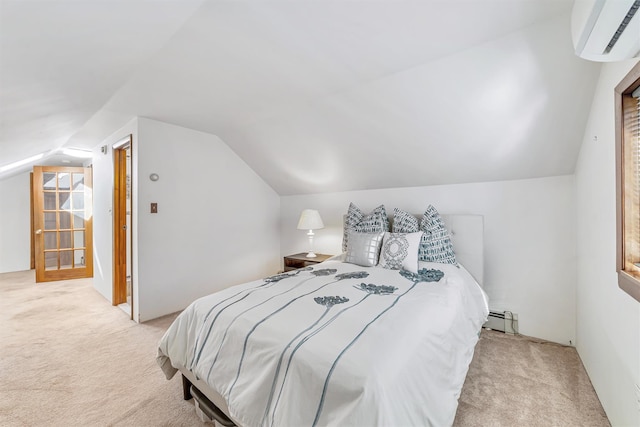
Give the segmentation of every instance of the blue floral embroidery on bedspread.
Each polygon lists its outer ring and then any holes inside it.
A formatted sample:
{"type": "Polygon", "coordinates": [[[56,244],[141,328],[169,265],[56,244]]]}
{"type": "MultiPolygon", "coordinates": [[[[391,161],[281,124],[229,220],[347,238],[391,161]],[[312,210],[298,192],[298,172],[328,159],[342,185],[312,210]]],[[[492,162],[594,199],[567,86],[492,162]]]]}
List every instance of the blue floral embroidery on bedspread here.
{"type": "MultiPolygon", "coordinates": [[[[199,361],[206,343],[209,338],[214,325],[223,311],[235,304],[243,300],[258,290],[266,289],[279,282],[286,279],[295,277],[304,272],[312,271],[314,267],[307,267],[296,270],[295,272],[283,273],[264,278],[264,283],[249,289],[242,290],[216,304],[210,309],[206,315],[202,326],[197,335],[196,341],[194,346],[194,350],[189,369],[193,370],[199,361]],[[245,291],[245,295],[221,308],[212,319],[205,336],[202,336],[205,326],[212,312],[221,304],[239,295],[245,291]]],[[[311,278],[306,278],[292,288],[293,289],[311,278]]]]}
{"type": "Polygon", "coordinates": [[[412,281],[425,282],[436,282],[440,280],[444,275],[443,271],[432,269],[428,269],[425,268],[418,270],[418,273],[414,273],[407,270],[400,270],[399,274],[408,279],[412,281]]]}
{"type": "MultiPolygon", "coordinates": [[[[401,276],[411,282],[410,286],[401,293],[397,294],[398,288],[394,286],[373,284],[362,282],[352,287],[363,292],[363,297],[353,302],[348,298],[340,295],[307,297],[330,285],[343,280],[363,279],[370,275],[364,271],[359,271],[336,274],[336,269],[319,269],[307,268],[291,273],[284,273],[264,279],[265,284],[272,284],[296,276],[303,271],[311,272],[308,276],[290,289],[273,296],[248,308],[234,318],[226,329],[218,348],[218,355],[224,344],[227,331],[238,317],[250,310],[274,298],[296,288],[314,277],[321,277],[335,275],[333,279],[287,301],[258,321],[245,335],[235,377],[226,394],[226,398],[230,401],[233,390],[241,374],[249,340],[258,327],[297,301],[303,302],[313,300],[317,306],[325,307],[310,324],[298,333],[283,347],[273,376],[271,388],[261,425],[274,425],[276,412],[287,381],[288,373],[295,355],[300,348],[309,340],[329,326],[344,313],[363,303],[371,296],[381,297],[395,295],[392,302],[378,313],[367,323],[362,328],[340,352],[331,365],[325,379],[313,424],[317,425],[321,416],[333,372],[342,357],[358,340],[376,320],[396,306],[400,299],[411,291],[421,282],[439,282],[445,275],[439,270],[424,268],[415,273],[404,270],[398,271],[401,276]],[[332,310],[335,306],[344,306],[336,312],[332,310]],[[334,315],[328,318],[330,312],[334,315]]],[[[217,355],[205,378],[210,379],[217,355]]],[[[245,296],[229,304],[234,304],[243,300],[245,296]]],[[[257,291],[263,284],[250,291],[257,291]]]]}
{"type": "MultiPolygon", "coordinates": [[[[276,368],[268,400],[263,418],[262,425],[268,415],[269,406],[270,407],[273,400],[275,389],[286,351],[291,347],[291,345],[303,335],[311,330],[328,314],[332,307],[339,304],[343,304],[349,301],[350,298],[338,296],[324,296],[312,298],[316,303],[325,307],[324,312],[309,326],[299,333],[287,343],[281,353],[276,368]]],[[[301,344],[298,344],[290,356],[284,375],[283,385],[289,369],[291,358],[301,344]]],[[[281,387],[278,396],[278,401],[282,391],[281,387]]],[[[301,341],[304,342],[305,338],[301,341]]]]}
{"type": "Polygon", "coordinates": [[[369,276],[369,273],[368,273],[364,271],[358,271],[354,272],[349,272],[338,274],[334,277],[339,280],[352,279],[360,279],[365,278],[369,276]]]}
{"type": "Polygon", "coordinates": [[[385,295],[393,293],[397,288],[393,286],[377,285],[361,283],[359,286],[354,286],[354,288],[365,291],[370,294],[385,295]]]}
{"type": "MultiPolygon", "coordinates": [[[[263,425],[267,425],[266,421],[271,411],[271,416],[268,425],[275,425],[275,415],[287,378],[288,373],[294,356],[301,346],[336,320],[340,315],[364,302],[371,295],[390,295],[398,289],[394,286],[378,285],[362,283],[352,287],[363,291],[367,294],[356,303],[343,309],[315,330],[307,334],[294,348],[290,354],[273,408],[271,406],[274,397],[274,393],[279,374],[281,363],[286,351],[292,344],[297,339],[302,335],[302,333],[295,337],[285,348],[281,354],[273,380],[271,389],[262,422],[263,425]]],[[[327,309],[313,325],[303,331],[303,333],[309,331],[318,324],[321,319],[325,317],[329,310],[336,302],[340,303],[349,301],[343,297],[314,297],[316,303],[327,306],[327,309]]],[[[362,274],[350,276],[362,277],[362,274]]]]}
{"type": "Polygon", "coordinates": [[[328,269],[321,269],[313,271],[310,273],[316,276],[326,276],[337,273],[337,269],[330,269],[326,268],[328,269]]]}
{"type": "MultiPolygon", "coordinates": [[[[263,318],[251,328],[245,338],[235,378],[230,387],[226,397],[230,400],[232,392],[236,384],[241,373],[243,363],[248,343],[251,336],[259,326],[298,300],[313,293],[317,292],[324,288],[341,280],[348,278],[343,275],[337,275],[333,277],[337,280],[330,281],[322,285],[315,289],[294,298],[263,318]]],[[[313,273],[311,274],[321,272],[315,276],[317,277],[334,274],[338,271],[335,269],[320,269],[311,272],[313,273]]],[[[361,275],[364,274],[368,277],[368,273],[364,272],[355,272],[361,275]]],[[[208,379],[211,374],[211,370],[209,370],[208,379]]]]}
{"type": "Polygon", "coordinates": [[[315,297],[314,300],[317,304],[323,305],[329,308],[330,308],[335,305],[344,303],[349,301],[349,299],[345,297],[335,296],[326,296],[324,297],[315,297]]]}
{"type": "MultiPolygon", "coordinates": [[[[414,281],[410,288],[396,297],[393,302],[370,321],[363,328],[343,350],[342,350],[334,361],[326,377],[317,411],[313,423],[314,427],[318,424],[324,406],[325,398],[331,377],[339,361],[346,352],[350,349],[372,324],[384,314],[393,308],[401,298],[413,290],[418,283],[425,282],[437,282],[445,275],[441,270],[436,270],[420,269],[417,274],[402,270],[398,273],[409,280],[414,281]]],[[[363,283],[359,287],[367,292],[371,292],[370,289],[374,291],[374,285],[367,286],[363,283]]],[[[371,293],[366,296],[373,295],[371,293]]]]}
{"type": "MultiPolygon", "coordinates": [[[[210,366],[207,377],[209,377],[219,357],[229,331],[236,320],[249,311],[258,307],[277,297],[292,291],[310,279],[305,279],[300,282],[291,288],[272,296],[246,309],[234,317],[226,328],[218,346],[216,354],[213,361],[210,366]]],[[[306,267],[295,271],[294,273],[284,273],[269,277],[265,279],[265,282],[277,282],[284,279],[298,275],[299,273],[308,271],[315,277],[327,276],[336,273],[337,269],[320,269],[316,270],[312,267],[306,267]]],[[[214,320],[210,326],[209,333],[210,333],[213,327],[214,320]]],[[[234,303],[230,303],[225,309],[231,305],[234,303]]],[[[208,333],[207,338],[210,337],[208,333]]]]}
{"type": "Polygon", "coordinates": [[[300,273],[313,270],[313,268],[311,267],[304,267],[306,268],[299,269],[294,272],[286,273],[282,273],[267,277],[263,279],[266,283],[278,282],[279,281],[287,278],[294,277],[300,273]]]}

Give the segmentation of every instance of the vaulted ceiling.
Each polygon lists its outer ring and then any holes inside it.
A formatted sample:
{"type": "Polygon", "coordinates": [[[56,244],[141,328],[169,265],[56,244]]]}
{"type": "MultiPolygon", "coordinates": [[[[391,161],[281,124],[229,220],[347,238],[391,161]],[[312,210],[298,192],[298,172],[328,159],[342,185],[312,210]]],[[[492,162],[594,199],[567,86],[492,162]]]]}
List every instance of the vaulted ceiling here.
{"type": "Polygon", "coordinates": [[[142,116],[218,135],[280,195],[515,179],[569,174],[573,173],[600,66],[574,56],[570,28],[571,0],[524,0],[234,1],[60,0],[38,1],[0,0],[0,166],[57,147],[93,147],[134,116],[142,116]]]}

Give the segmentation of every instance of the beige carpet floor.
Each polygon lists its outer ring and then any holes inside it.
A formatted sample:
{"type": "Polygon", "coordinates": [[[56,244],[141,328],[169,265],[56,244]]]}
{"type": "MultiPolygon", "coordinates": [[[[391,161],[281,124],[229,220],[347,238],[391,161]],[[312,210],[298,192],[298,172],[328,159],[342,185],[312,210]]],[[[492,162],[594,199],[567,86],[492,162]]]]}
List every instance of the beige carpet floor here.
{"type": "MultiPolygon", "coordinates": [[[[157,342],[175,316],[171,315],[140,325],[133,323],[119,308],[110,306],[92,287],[90,279],[34,284],[34,272],[0,273],[0,426],[197,426],[202,424],[195,414],[192,401],[182,401],[180,379],[166,380],[155,362],[157,342]]],[[[605,426],[609,424],[574,348],[483,330],[460,400],[455,426],[605,426]]]]}

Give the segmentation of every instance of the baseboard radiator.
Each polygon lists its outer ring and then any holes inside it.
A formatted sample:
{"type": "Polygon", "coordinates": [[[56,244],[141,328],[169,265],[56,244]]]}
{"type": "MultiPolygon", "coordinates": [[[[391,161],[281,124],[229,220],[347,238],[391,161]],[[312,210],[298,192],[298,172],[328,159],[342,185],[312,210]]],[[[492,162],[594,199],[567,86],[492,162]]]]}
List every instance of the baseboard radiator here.
{"type": "Polygon", "coordinates": [[[518,334],[518,319],[517,315],[509,311],[499,312],[501,311],[490,311],[487,322],[482,327],[489,329],[503,332],[507,334],[518,334]]]}

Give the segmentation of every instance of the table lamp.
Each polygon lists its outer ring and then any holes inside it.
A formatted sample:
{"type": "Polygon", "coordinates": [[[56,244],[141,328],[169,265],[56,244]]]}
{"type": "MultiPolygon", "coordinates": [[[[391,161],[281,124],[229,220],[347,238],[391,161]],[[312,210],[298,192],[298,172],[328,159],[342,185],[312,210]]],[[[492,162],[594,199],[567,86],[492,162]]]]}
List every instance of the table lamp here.
{"type": "Polygon", "coordinates": [[[302,211],[297,227],[297,229],[308,230],[307,234],[309,241],[309,252],[305,257],[312,258],[317,256],[313,251],[313,240],[314,234],[313,230],[325,228],[323,222],[317,210],[306,209],[302,211]]]}

